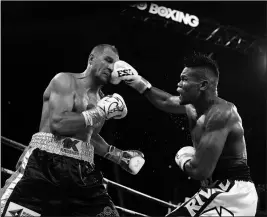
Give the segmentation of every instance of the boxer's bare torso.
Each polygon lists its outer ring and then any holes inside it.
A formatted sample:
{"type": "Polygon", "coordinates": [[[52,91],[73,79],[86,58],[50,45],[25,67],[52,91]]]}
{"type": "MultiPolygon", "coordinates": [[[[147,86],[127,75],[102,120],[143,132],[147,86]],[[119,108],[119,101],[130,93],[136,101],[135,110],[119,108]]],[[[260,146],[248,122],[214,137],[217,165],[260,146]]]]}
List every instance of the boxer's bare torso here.
{"type": "Polygon", "coordinates": [[[246,146],[244,136],[244,130],[242,126],[242,121],[238,113],[236,108],[233,104],[221,99],[217,99],[219,100],[204,114],[197,118],[193,112],[191,114],[189,117],[189,123],[192,140],[195,147],[198,145],[202,135],[206,133],[209,130],[214,130],[212,129],[206,129],[209,127],[214,128],[220,128],[220,124],[224,123],[217,123],[224,121],[228,130],[228,135],[224,145],[224,147],[220,158],[228,157],[232,156],[233,157],[246,157],[246,146]],[[213,124],[210,126],[207,125],[212,121],[219,124],[217,126],[213,124]]]}
{"type": "MultiPolygon", "coordinates": [[[[193,145],[196,149],[200,149],[205,148],[201,143],[202,138],[211,133],[222,130],[227,134],[226,138],[224,142],[217,142],[211,145],[219,145],[223,147],[216,147],[222,150],[218,162],[214,162],[214,167],[220,162],[224,162],[230,160],[234,161],[234,163],[238,163],[238,161],[242,161],[247,159],[246,146],[244,135],[244,130],[242,126],[242,121],[239,115],[235,106],[231,103],[224,100],[220,98],[217,98],[211,107],[203,114],[198,116],[192,105],[186,107],[187,113],[189,120],[189,124],[193,145]]],[[[221,139],[219,136],[217,139],[221,139]]]]}
{"type": "MultiPolygon", "coordinates": [[[[69,83],[68,90],[64,90],[63,88],[56,86],[55,82],[51,81],[44,93],[43,98],[43,105],[41,121],[39,129],[40,132],[44,132],[56,134],[51,127],[51,118],[54,114],[53,113],[55,112],[53,104],[57,103],[59,107],[61,102],[58,98],[63,99],[62,107],[61,109],[67,112],[81,113],[81,112],[95,107],[97,103],[100,99],[99,93],[95,93],[89,90],[86,90],[81,84],[80,86],[81,79],[79,74],[68,73],[64,73],[64,79],[61,81],[69,83]],[[57,89],[61,88],[60,90],[57,89]]],[[[68,136],[74,138],[87,142],[89,141],[95,129],[96,128],[90,127],[86,127],[73,134],[65,135],[63,136],[68,136]]],[[[97,127],[101,128],[105,121],[101,121],[97,127]]]]}

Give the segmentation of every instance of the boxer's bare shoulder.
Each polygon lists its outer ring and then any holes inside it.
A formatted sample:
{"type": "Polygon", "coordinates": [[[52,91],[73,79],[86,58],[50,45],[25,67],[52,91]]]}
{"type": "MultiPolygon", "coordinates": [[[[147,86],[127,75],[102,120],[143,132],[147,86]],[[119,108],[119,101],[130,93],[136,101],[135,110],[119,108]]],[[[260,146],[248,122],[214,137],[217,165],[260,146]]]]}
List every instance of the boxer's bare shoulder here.
{"type": "Polygon", "coordinates": [[[50,117],[57,113],[61,111],[72,111],[74,107],[75,103],[74,98],[75,100],[75,78],[69,73],[64,73],[62,72],[57,74],[52,78],[43,95],[43,105],[41,121],[40,126],[40,131],[46,132],[50,132],[50,120],[49,122],[50,117]]]}
{"type": "Polygon", "coordinates": [[[207,132],[217,130],[224,128],[226,128],[230,131],[233,126],[238,122],[241,121],[240,117],[237,111],[236,107],[233,103],[226,101],[222,99],[219,99],[218,102],[213,105],[207,113],[206,115],[205,122],[205,128],[207,132]]]}
{"type": "Polygon", "coordinates": [[[61,72],[61,73],[56,74],[52,79],[44,92],[43,97],[44,101],[48,100],[50,98],[51,92],[59,92],[63,94],[63,93],[72,91],[75,86],[75,79],[73,75],[70,74],[72,73],[65,73],[61,72]]]}

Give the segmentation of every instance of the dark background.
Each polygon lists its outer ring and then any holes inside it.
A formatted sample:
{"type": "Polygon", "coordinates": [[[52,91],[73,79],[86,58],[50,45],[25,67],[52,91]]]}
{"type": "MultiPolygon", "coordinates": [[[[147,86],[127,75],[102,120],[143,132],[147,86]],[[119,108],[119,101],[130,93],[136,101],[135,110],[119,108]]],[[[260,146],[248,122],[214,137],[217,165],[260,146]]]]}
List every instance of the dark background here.
{"type": "MultiPolygon", "coordinates": [[[[183,57],[194,50],[209,53],[213,52],[220,68],[219,96],[235,104],[242,118],[247,145],[248,159],[253,179],[257,185],[266,183],[266,108],[265,85],[262,75],[264,71],[257,58],[252,55],[247,55],[171,31],[167,29],[159,28],[124,18],[120,16],[120,11],[130,3],[124,2],[1,2],[2,35],[2,81],[1,85],[2,99],[2,135],[23,144],[27,145],[31,138],[32,134],[38,131],[42,105],[42,95],[49,82],[57,72],[72,72],[79,73],[85,70],[89,53],[95,45],[103,43],[113,44],[118,48],[121,59],[127,61],[155,86],[174,94],[183,66],[183,57]]],[[[183,146],[191,144],[186,117],[181,115],[171,115],[160,111],[153,107],[144,97],[139,95],[135,90],[121,84],[117,86],[108,85],[103,89],[106,94],[116,92],[123,96],[128,108],[128,116],[121,120],[113,120],[106,122],[101,134],[106,141],[121,149],[139,149],[145,154],[146,162],[139,174],[135,176],[129,174],[112,163],[96,156],[95,160],[98,168],[102,170],[105,177],[142,192],[161,199],[175,203],[182,202],[185,197],[191,196],[198,187],[198,182],[188,179],[186,175],[179,170],[174,160],[175,153],[183,146]]],[[[266,2],[220,2],[156,2],[156,4],[187,12],[197,16],[215,20],[224,25],[230,25],[241,29],[253,35],[266,36],[266,2]]],[[[116,205],[150,215],[163,215],[167,214],[167,208],[143,198],[126,192],[118,191],[110,185],[109,190],[116,205]]],[[[21,152],[1,144],[1,166],[13,170],[21,152]]],[[[2,173],[1,188],[7,176],[2,173]]]]}

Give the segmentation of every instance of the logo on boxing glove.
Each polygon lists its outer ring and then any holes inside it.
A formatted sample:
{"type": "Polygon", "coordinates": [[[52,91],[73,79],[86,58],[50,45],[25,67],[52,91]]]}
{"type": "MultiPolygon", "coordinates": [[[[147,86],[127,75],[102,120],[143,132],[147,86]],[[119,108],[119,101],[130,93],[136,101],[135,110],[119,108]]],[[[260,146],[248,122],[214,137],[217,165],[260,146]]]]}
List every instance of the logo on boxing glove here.
{"type": "Polygon", "coordinates": [[[120,60],[114,63],[114,69],[112,73],[111,72],[111,77],[110,82],[115,85],[121,83],[119,82],[123,81],[128,85],[132,87],[142,94],[147,89],[152,87],[152,85],[145,79],[141,76],[137,74],[139,73],[130,65],[124,61],[120,60]]]}
{"type": "Polygon", "coordinates": [[[132,76],[138,76],[138,74],[136,70],[130,65],[124,61],[118,60],[120,61],[115,62],[114,65],[114,69],[112,73],[111,74],[111,78],[110,82],[113,84],[119,84],[122,80],[124,81],[128,81],[126,80],[132,79],[132,76]],[[129,75],[129,79],[128,77],[129,75]]]}
{"type": "Polygon", "coordinates": [[[108,119],[112,118],[116,119],[120,119],[126,116],[127,112],[127,108],[125,103],[123,99],[120,95],[116,94],[111,95],[105,97],[101,100],[100,100],[98,104],[100,108],[104,111],[107,120],[108,119]]]}
{"type": "Polygon", "coordinates": [[[134,73],[130,70],[132,69],[122,69],[124,70],[119,70],[117,71],[118,75],[118,77],[129,76],[130,75],[134,75],[134,73]]]}
{"type": "MultiPolygon", "coordinates": [[[[116,101],[111,102],[108,106],[105,107],[105,111],[107,115],[109,115],[116,112],[122,112],[124,109],[124,105],[120,98],[116,97],[113,97],[118,100],[116,101]]],[[[108,103],[110,98],[108,98],[104,100],[107,101],[108,101],[108,103]]]]}

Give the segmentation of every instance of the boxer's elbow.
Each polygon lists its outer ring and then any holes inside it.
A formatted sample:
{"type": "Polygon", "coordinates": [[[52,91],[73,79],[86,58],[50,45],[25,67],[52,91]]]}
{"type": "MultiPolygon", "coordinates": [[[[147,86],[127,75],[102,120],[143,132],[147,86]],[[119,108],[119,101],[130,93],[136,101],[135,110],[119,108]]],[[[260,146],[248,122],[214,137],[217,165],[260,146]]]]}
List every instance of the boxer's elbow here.
{"type": "Polygon", "coordinates": [[[65,115],[63,115],[56,114],[51,117],[50,125],[52,132],[55,132],[61,135],[67,134],[70,133],[70,132],[67,119],[65,119],[67,118],[63,116],[65,115]]]}
{"type": "Polygon", "coordinates": [[[64,129],[63,126],[63,118],[58,115],[57,116],[53,116],[51,119],[50,123],[50,127],[53,133],[54,132],[61,133],[62,129],[64,129]]]}

